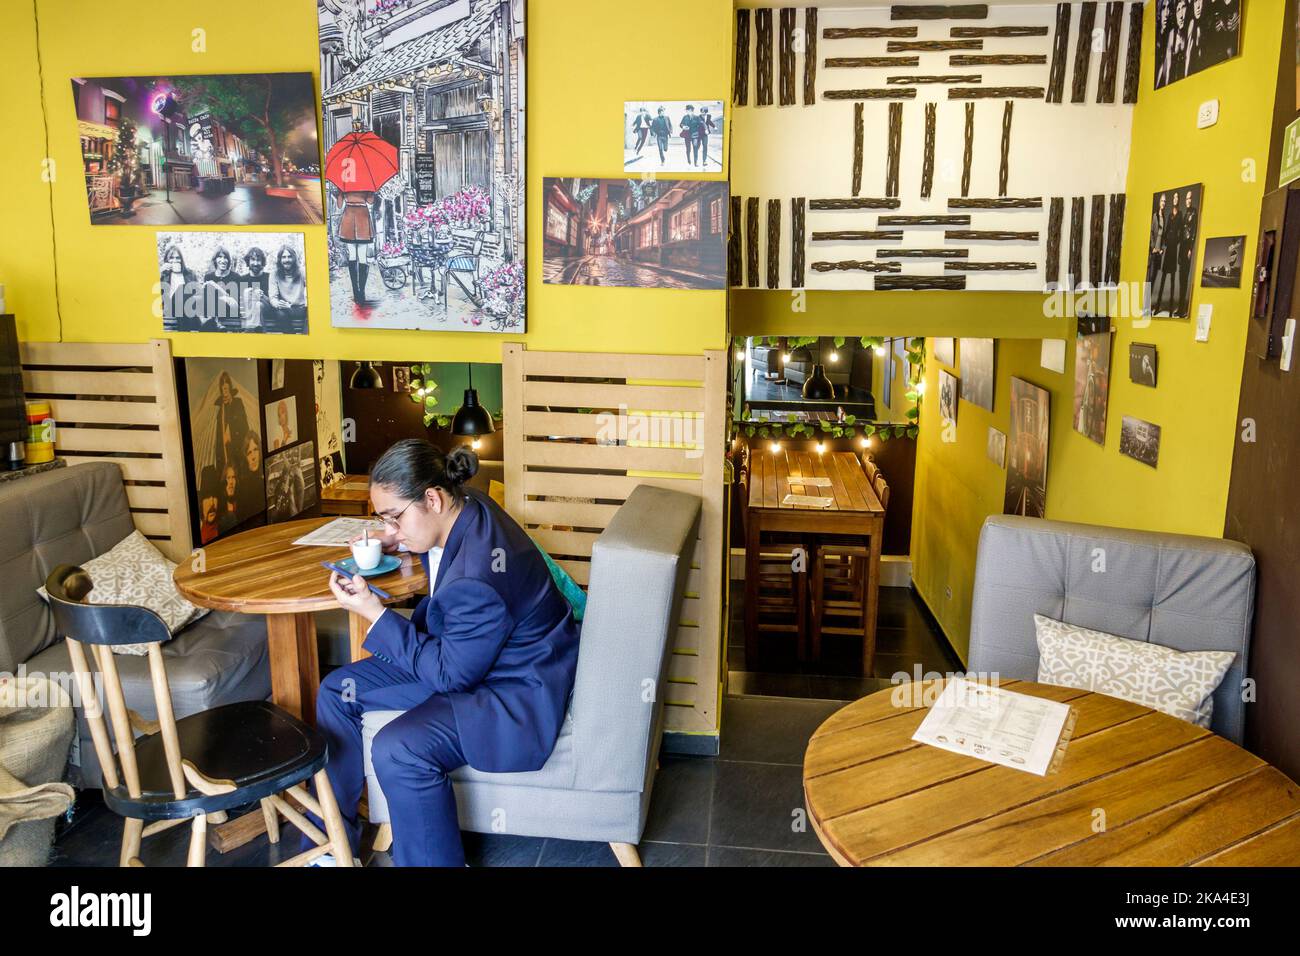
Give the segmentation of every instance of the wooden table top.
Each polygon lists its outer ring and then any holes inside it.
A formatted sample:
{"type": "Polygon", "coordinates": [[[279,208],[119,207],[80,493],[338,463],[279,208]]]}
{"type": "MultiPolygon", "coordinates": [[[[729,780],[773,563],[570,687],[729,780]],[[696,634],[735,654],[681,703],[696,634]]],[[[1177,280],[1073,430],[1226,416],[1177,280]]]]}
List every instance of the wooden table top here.
{"type": "Polygon", "coordinates": [[[367,475],[345,475],[342,480],[330,485],[321,488],[321,499],[326,500],[345,502],[369,502],[369,479],[367,475]],[[344,486],[354,484],[364,486],[359,488],[349,488],[344,486]]]}
{"type": "MultiPolygon", "coordinates": [[[[1070,703],[1079,715],[1059,768],[1043,778],[911,741],[928,708],[911,695],[896,703],[900,687],[874,693],[834,713],[813,735],[805,756],[804,782],[807,811],[823,844],[841,865],[1124,866],[1271,866],[1300,864],[1300,786],[1265,762],[1205,728],[1105,695],[1023,681],[1002,681],[1009,690],[1070,703]]],[[[939,680],[914,687],[941,687],[939,680]]]]}
{"type": "MultiPolygon", "coordinates": [[[[334,519],[328,517],[273,524],[217,540],[203,548],[203,571],[195,569],[195,560],[179,563],[173,575],[178,590],[190,603],[218,610],[271,614],[306,613],[339,607],[328,585],[329,573],[319,562],[326,560],[337,561],[351,555],[348,548],[296,546],[291,542],[334,519]]],[[[413,553],[402,553],[400,568],[369,581],[398,600],[423,590],[428,582],[421,562],[413,553]]]]}
{"type": "Polygon", "coordinates": [[[751,456],[748,507],[765,509],[884,514],[884,509],[875,493],[857,456],[850,452],[815,453],[784,450],[775,453],[764,449],[753,449],[751,456]],[[783,504],[784,496],[791,494],[833,498],[829,506],[783,504]],[[808,477],[829,478],[830,486],[804,484],[799,480],[808,477]]]}

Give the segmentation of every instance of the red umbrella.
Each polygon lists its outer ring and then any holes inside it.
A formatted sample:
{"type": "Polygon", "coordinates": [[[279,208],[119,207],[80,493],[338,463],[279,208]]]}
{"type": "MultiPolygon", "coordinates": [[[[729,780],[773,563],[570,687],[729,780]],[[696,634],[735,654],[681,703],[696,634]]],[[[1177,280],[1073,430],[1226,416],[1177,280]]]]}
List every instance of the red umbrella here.
{"type": "Polygon", "coordinates": [[[324,173],[326,180],[344,192],[374,192],[399,172],[399,161],[396,147],[369,131],[347,133],[331,147],[326,158],[324,173]]]}

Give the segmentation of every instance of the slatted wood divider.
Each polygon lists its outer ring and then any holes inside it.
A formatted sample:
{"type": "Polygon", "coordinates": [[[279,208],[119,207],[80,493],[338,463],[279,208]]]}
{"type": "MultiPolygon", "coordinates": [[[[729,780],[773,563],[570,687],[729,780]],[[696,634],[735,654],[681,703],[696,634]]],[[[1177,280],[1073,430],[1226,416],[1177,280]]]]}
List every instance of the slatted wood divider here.
{"type": "Polygon", "coordinates": [[[698,494],[703,499],[700,531],[669,667],[666,730],[716,734],[721,677],[725,540],[723,463],[726,391],[726,356],[720,350],[692,356],[528,351],[521,343],[503,345],[503,429],[507,510],[527,528],[540,545],[584,587],[588,584],[593,543],[634,487],[645,484],[698,494]]]}
{"type": "Polygon", "coordinates": [[[55,452],[70,465],[106,460],[121,468],[135,526],[173,561],[185,561],[191,554],[192,540],[178,400],[170,340],[160,339],[138,344],[27,342],[20,347],[24,386],[28,398],[49,400],[55,424],[55,452]]]}

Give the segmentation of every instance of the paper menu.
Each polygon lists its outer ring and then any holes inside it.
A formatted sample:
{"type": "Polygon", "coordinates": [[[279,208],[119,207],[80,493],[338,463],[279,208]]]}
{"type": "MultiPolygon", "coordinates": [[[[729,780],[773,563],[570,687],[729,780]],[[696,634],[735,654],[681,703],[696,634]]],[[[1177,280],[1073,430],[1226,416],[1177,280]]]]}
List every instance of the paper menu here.
{"type": "Polygon", "coordinates": [[[1073,726],[1073,711],[1067,704],[1018,693],[961,678],[950,679],[911,739],[942,749],[1043,776],[1048,772],[1062,739],[1073,726]]]}
{"type": "Polygon", "coordinates": [[[825,508],[833,504],[834,498],[804,495],[787,493],[782,500],[782,504],[787,506],[798,505],[811,506],[825,508]]]}
{"type": "Polygon", "coordinates": [[[381,523],[370,519],[353,517],[339,517],[299,538],[292,543],[299,546],[347,547],[352,539],[362,534],[365,529],[369,528],[371,534],[380,534],[384,530],[381,523]]]}

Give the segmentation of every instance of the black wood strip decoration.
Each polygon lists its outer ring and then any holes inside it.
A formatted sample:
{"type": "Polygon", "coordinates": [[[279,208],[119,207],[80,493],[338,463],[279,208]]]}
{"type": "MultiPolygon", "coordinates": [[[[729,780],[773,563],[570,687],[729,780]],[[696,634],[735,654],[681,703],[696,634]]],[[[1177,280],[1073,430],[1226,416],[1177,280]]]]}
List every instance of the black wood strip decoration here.
{"type": "Polygon", "coordinates": [[[827,58],[823,64],[828,68],[890,67],[914,67],[919,66],[919,56],[896,57],[882,56],[868,56],[866,57],[837,57],[827,58]]]}
{"type": "Polygon", "coordinates": [[[1014,198],[1007,197],[991,198],[963,198],[951,198],[948,203],[949,208],[1042,208],[1042,197],[1014,198]]]}
{"type": "Polygon", "coordinates": [[[959,5],[899,5],[891,6],[891,20],[895,20],[986,19],[988,15],[988,6],[984,4],[961,4],[959,5]]]}
{"type": "Polygon", "coordinates": [[[977,230],[956,230],[945,230],[944,236],[947,241],[981,240],[998,241],[1037,241],[1040,234],[1036,231],[977,230]]]}
{"type": "Polygon", "coordinates": [[[749,76],[750,18],[750,9],[738,9],[736,13],[737,21],[734,84],[734,103],[739,106],[748,106],[749,76]]]}
{"type": "Polygon", "coordinates": [[[900,200],[896,198],[865,198],[839,199],[814,199],[809,201],[809,210],[816,211],[875,209],[897,209],[900,205],[900,200]]]}
{"type": "Polygon", "coordinates": [[[965,106],[964,147],[963,152],[963,168],[961,186],[961,191],[963,198],[969,194],[969,190],[973,157],[974,119],[975,104],[969,101],[965,106]]]}
{"type": "Polygon", "coordinates": [[[1063,197],[1052,197],[1050,201],[1047,231],[1045,269],[1045,283],[1053,289],[1059,285],[1061,229],[1063,216],[1063,197]]]}
{"type": "Polygon", "coordinates": [[[878,226],[957,226],[970,225],[971,221],[970,215],[880,215],[877,220],[878,226]]]}
{"type": "Polygon", "coordinates": [[[901,154],[901,140],[903,116],[901,103],[889,103],[889,124],[887,149],[886,196],[895,197],[899,194],[899,166],[901,154]]]}
{"type": "Polygon", "coordinates": [[[949,66],[1010,65],[1041,65],[1046,63],[1046,55],[992,54],[952,54],[949,58],[949,66]]]}
{"type": "Polygon", "coordinates": [[[886,85],[974,83],[982,82],[981,74],[949,74],[947,75],[915,75],[891,76],[886,78],[886,85]]]}
{"type": "Polygon", "coordinates": [[[1044,36],[1048,34],[1049,30],[1046,26],[1003,26],[1001,27],[953,27],[950,31],[950,36],[957,38],[996,37],[1015,37],[1044,36]]]}
{"type": "Polygon", "coordinates": [[[1071,20],[1071,7],[1069,3],[1057,3],[1056,19],[1053,37],[1053,46],[1046,101],[1050,103],[1062,103],[1066,65],[1068,55],[1068,44],[1071,20]]]}
{"type": "Polygon", "coordinates": [[[936,102],[925,103],[925,117],[923,159],[920,192],[921,198],[930,198],[932,191],[935,151],[936,125],[936,102]]]}
{"type": "Polygon", "coordinates": [[[1138,97],[1143,19],[1143,3],[1135,2],[1129,4],[1129,16],[1124,86],[1122,101],[1126,104],[1132,104],[1137,102],[1138,97]]]}
{"type": "Polygon", "coordinates": [[[1084,197],[1072,197],[1069,245],[1069,261],[1066,285],[1067,289],[1074,289],[1081,285],[1082,279],[1082,251],[1084,208],[1084,197]]]}
{"type": "Polygon", "coordinates": [[[1010,143],[1014,103],[1014,100],[1007,100],[1004,105],[1001,134],[1001,146],[999,172],[999,196],[1006,196],[1008,189],[1010,143]]]}
{"type": "Polygon", "coordinates": [[[782,205],[780,199],[769,199],[767,213],[766,274],[767,289],[777,289],[779,285],[781,211],[782,205]]]}
{"type": "Polygon", "coordinates": [[[915,99],[917,90],[913,88],[898,87],[890,89],[860,89],[828,90],[823,93],[823,99],[842,100],[892,100],[915,99]]]}
{"type": "Polygon", "coordinates": [[[873,289],[881,291],[908,290],[963,290],[966,286],[966,279],[965,275],[946,276],[893,275],[879,275],[874,278],[873,289]]]}
{"type": "Polygon", "coordinates": [[[730,207],[729,230],[727,254],[728,266],[728,286],[738,286],[743,284],[742,249],[742,216],[743,196],[731,195],[730,200],[730,207]]]}
{"type": "Polygon", "coordinates": [[[898,27],[865,27],[843,28],[827,28],[823,30],[822,37],[829,40],[848,39],[903,37],[916,37],[918,33],[918,28],[914,26],[900,26],[898,27]]]}
{"type": "Polygon", "coordinates": [[[944,262],[944,270],[961,272],[976,271],[1031,271],[1037,269],[1037,262],[986,262],[966,261],[964,262],[944,262]]]}
{"type": "Polygon", "coordinates": [[[1110,195],[1108,217],[1108,232],[1106,250],[1105,282],[1109,285],[1116,285],[1119,281],[1120,259],[1122,244],[1126,196],[1122,193],[1110,195]]]}
{"type": "Polygon", "coordinates": [[[903,258],[957,259],[968,257],[969,249],[951,248],[942,248],[940,249],[879,249],[875,252],[880,259],[903,258]]]}
{"type": "Polygon", "coordinates": [[[756,43],[756,106],[772,106],[772,74],[773,66],[772,59],[773,39],[772,8],[760,8],[755,11],[756,43]]]}
{"type": "Polygon", "coordinates": [[[804,44],[804,78],[803,101],[805,106],[814,105],[816,101],[817,39],[818,9],[810,6],[805,8],[804,44]]]}
{"type": "Polygon", "coordinates": [[[903,230],[848,230],[846,231],[813,231],[811,238],[813,242],[832,241],[894,241],[903,239],[903,230]]]}
{"type": "Polygon", "coordinates": [[[796,20],[796,10],[792,7],[782,7],[780,11],[779,24],[780,28],[779,41],[779,89],[780,105],[785,106],[794,105],[796,101],[795,90],[795,62],[794,35],[796,20]]]}
{"type": "Polygon", "coordinates": [[[1123,2],[1107,2],[1104,23],[1104,43],[1099,70],[1097,97],[1097,103],[1113,103],[1115,98],[1120,34],[1122,24],[1123,2]]]}
{"type": "Polygon", "coordinates": [[[924,51],[933,52],[949,50],[983,50],[983,40],[934,40],[896,41],[891,40],[886,43],[886,52],[892,53],[914,51],[924,51]]]}
{"type": "Polygon", "coordinates": [[[748,197],[746,204],[746,248],[747,286],[756,289],[759,285],[759,199],[755,197],[748,197]]]}
{"type": "Polygon", "coordinates": [[[1104,256],[1105,208],[1106,196],[1102,194],[1094,194],[1091,198],[1091,212],[1088,259],[1089,282],[1094,288],[1100,286],[1104,275],[1103,254],[1104,256]]]}
{"type": "Polygon", "coordinates": [[[1043,99],[1045,91],[1043,87],[953,87],[948,90],[948,99],[986,99],[997,98],[1043,99]]]}
{"type": "Polygon", "coordinates": [[[1097,2],[1086,2],[1081,4],[1079,25],[1076,41],[1074,57],[1074,69],[1071,93],[1071,103],[1082,103],[1086,101],[1086,87],[1089,71],[1092,40],[1092,33],[1095,26],[1097,2]]]}
{"type": "Polygon", "coordinates": [[[864,155],[865,126],[864,121],[864,105],[861,101],[854,104],[854,148],[851,189],[852,195],[857,196],[861,193],[861,183],[864,155]]]}
{"type": "Polygon", "coordinates": [[[791,199],[791,274],[792,288],[803,288],[805,281],[805,219],[806,200],[803,196],[791,199]]]}
{"type": "Polygon", "coordinates": [[[812,269],[819,272],[846,271],[860,271],[878,273],[895,273],[901,271],[901,264],[897,262],[866,260],[843,260],[841,261],[816,261],[811,264],[812,269]]]}

